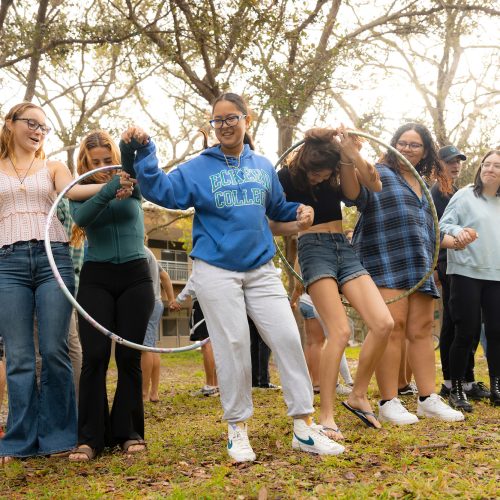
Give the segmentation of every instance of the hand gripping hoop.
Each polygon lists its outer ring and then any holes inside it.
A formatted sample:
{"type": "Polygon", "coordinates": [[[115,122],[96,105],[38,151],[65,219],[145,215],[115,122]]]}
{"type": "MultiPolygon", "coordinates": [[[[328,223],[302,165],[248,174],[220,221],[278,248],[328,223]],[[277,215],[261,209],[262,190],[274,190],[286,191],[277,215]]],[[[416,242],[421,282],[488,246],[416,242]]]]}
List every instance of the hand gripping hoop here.
{"type": "MultiPolygon", "coordinates": [[[[58,270],[54,260],[50,242],[49,232],[55,212],[59,203],[68,191],[85,178],[95,174],[95,173],[122,169],[122,165],[114,165],[94,169],[80,176],[63,189],[54,202],[49,212],[45,230],[44,244],[50,266],[59,285],[66,297],[77,310],[92,326],[111,339],[118,343],[137,350],[158,353],[173,353],[184,352],[196,349],[207,343],[210,339],[208,338],[188,346],[176,348],[163,348],[149,347],[131,342],[122,338],[104,327],[89,315],[76,300],[68,290],[58,270]]],[[[190,211],[172,210],[168,211],[177,214],[184,214],[190,211]]]]}
{"type": "MultiPolygon", "coordinates": [[[[349,134],[359,136],[375,142],[383,146],[395,154],[410,170],[419,183],[428,202],[431,209],[434,225],[436,242],[434,252],[433,262],[431,267],[420,280],[418,283],[408,290],[393,298],[385,301],[387,305],[398,301],[408,296],[418,290],[422,285],[432,274],[436,266],[438,258],[440,245],[440,233],[437,212],[431,195],[425,183],[419,174],[407,159],[396,149],[377,138],[362,132],[352,130],[348,130],[349,134]]],[[[296,272],[283,254],[275,238],[275,245],[279,256],[292,275],[302,283],[303,283],[301,276],[296,272]]],[[[281,156],[275,164],[275,169],[282,163],[291,152],[303,144],[306,140],[301,140],[286,150],[281,156]]]]}

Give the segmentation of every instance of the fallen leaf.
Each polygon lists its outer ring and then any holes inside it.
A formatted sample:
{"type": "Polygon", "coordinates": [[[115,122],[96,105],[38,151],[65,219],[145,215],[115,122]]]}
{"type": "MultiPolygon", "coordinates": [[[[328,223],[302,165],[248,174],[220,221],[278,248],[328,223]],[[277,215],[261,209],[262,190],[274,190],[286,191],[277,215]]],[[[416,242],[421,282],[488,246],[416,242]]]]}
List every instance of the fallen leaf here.
{"type": "Polygon", "coordinates": [[[258,500],[267,500],[268,498],[268,492],[266,487],[264,486],[262,487],[261,487],[258,493],[258,500]]]}

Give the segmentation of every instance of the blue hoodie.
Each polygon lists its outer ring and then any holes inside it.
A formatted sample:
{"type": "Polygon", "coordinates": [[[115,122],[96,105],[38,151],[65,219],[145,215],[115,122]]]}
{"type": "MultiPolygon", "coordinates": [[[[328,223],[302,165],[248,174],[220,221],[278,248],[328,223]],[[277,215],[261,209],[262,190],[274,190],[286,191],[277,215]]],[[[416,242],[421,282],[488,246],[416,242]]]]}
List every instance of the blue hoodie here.
{"type": "Polygon", "coordinates": [[[181,165],[167,174],[160,169],[154,144],[151,140],[143,147],[134,141],[130,144],[120,143],[121,150],[137,149],[134,166],[143,196],[148,200],[165,208],[178,209],[195,208],[193,227],[193,249],[190,256],[194,259],[198,258],[212,265],[229,270],[242,272],[255,269],[268,262],[275,254],[273,238],[266,218],[282,222],[296,220],[296,212],[299,204],[286,201],[276,173],[271,163],[264,157],[256,154],[245,144],[238,169],[238,158],[227,157],[227,162],[219,146],[208,148],[195,158],[181,165]]]}

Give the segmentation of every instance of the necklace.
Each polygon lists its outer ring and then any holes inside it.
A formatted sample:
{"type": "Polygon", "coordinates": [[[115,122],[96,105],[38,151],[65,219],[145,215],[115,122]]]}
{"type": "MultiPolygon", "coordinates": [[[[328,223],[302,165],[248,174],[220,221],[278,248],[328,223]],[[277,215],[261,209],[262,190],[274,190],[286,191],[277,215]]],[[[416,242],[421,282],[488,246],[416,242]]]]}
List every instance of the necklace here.
{"type": "Polygon", "coordinates": [[[227,167],[230,168],[240,168],[241,152],[238,156],[238,164],[236,166],[230,165],[227,158],[225,154],[223,153],[227,167]]]}
{"type": "Polygon", "coordinates": [[[21,178],[10,156],[8,156],[8,158],[17,176],[20,183],[19,189],[22,191],[26,191],[26,185],[25,187],[24,182],[36,158],[34,156],[25,174],[21,180],[21,178]]]}

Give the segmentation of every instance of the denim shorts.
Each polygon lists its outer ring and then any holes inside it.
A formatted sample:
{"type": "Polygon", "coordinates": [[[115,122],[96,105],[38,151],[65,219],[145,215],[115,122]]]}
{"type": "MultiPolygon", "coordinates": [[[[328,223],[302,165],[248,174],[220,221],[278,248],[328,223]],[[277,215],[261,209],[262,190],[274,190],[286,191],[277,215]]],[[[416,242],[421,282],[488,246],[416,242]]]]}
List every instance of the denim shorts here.
{"type": "Polygon", "coordinates": [[[299,309],[301,314],[304,319],[313,319],[315,318],[314,309],[311,305],[303,302],[299,301],[299,309]]]}
{"type": "Polygon", "coordinates": [[[298,244],[298,252],[299,262],[305,289],[316,281],[323,278],[332,278],[337,281],[339,287],[341,287],[347,282],[362,275],[369,275],[368,271],[364,268],[349,242],[342,233],[308,233],[299,237],[298,244]]]}

